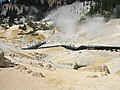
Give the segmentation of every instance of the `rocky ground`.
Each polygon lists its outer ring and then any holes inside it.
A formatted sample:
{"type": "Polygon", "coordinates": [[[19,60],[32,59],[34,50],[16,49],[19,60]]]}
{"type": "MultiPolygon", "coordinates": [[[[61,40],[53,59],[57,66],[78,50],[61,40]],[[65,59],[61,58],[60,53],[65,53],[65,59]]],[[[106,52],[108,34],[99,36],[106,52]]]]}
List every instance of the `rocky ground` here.
{"type": "MultiPolygon", "coordinates": [[[[0,54],[0,79],[1,83],[0,90],[54,90],[88,90],[102,90],[100,89],[109,90],[119,90],[120,88],[120,59],[119,61],[120,52],[102,51],[89,50],[77,51],[73,51],[60,47],[41,49],[26,50],[22,50],[21,48],[26,47],[28,47],[36,44],[40,42],[46,41],[46,44],[42,46],[46,46],[60,44],[70,44],[70,42],[66,42],[66,40],[61,41],[60,36],[61,38],[63,34],[60,31],[56,29],[48,30],[42,30],[36,31],[37,35],[33,35],[29,34],[30,35],[23,34],[27,31],[17,28],[20,27],[16,25],[6,29],[0,27],[1,31],[0,32],[0,49],[1,47],[0,54]],[[77,66],[79,68],[74,68],[77,66]],[[78,70],[73,70],[76,69],[78,70]]],[[[82,45],[99,45],[114,45],[119,46],[119,36],[120,38],[119,29],[119,25],[120,21],[119,19],[117,20],[112,20],[105,24],[107,28],[108,32],[106,35],[94,38],[95,39],[89,39],[88,37],[89,35],[84,38],[83,37],[74,42],[74,39],[73,41],[75,46],[82,45]]],[[[32,30],[30,27],[26,27],[28,32],[32,30]]],[[[82,32],[78,33],[80,34],[80,35],[84,33],[82,32]]],[[[85,33],[87,34],[87,32],[84,32],[85,33]]]]}

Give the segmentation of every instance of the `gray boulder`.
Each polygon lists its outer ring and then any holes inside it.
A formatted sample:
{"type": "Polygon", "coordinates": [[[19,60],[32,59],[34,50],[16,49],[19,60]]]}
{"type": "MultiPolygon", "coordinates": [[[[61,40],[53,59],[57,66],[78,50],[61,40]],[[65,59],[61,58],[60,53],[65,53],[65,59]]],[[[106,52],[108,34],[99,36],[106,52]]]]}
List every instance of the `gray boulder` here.
{"type": "Polygon", "coordinates": [[[4,67],[5,66],[4,63],[4,53],[0,48],[0,67],[4,67]]]}

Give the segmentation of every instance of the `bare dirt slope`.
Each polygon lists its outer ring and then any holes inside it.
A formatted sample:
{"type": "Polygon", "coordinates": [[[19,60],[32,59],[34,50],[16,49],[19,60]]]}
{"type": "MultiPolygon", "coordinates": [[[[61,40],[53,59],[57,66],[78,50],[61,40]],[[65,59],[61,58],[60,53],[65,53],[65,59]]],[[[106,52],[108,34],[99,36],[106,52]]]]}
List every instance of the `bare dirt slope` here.
{"type": "MultiPolygon", "coordinates": [[[[21,33],[25,33],[16,26],[11,29],[12,30],[9,29],[5,31],[3,30],[0,31],[0,40],[4,42],[0,43],[0,47],[5,53],[5,57],[13,63],[22,65],[20,69],[15,69],[15,67],[2,68],[1,66],[0,71],[0,90],[103,90],[120,90],[120,78],[119,74],[120,68],[120,52],[101,51],[87,50],[74,52],[74,51],[67,50],[63,48],[52,48],[33,50],[25,50],[23,51],[19,48],[23,47],[27,47],[31,46],[35,44],[39,41],[41,40],[41,38],[37,39],[36,40],[36,36],[28,35],[18,35],[21,33]],[[105,76],[102,76],[101,72],[82,72],[78,70],[73,70],[73,66],[76,62],[80,65],[96,66],[103,65],[107,65],[108,68],[110,72],[111,73],[105,76]],[[7,44],[3,43],[5,42],[11,44],[11,46],[7,44]],[[53,67],[54,68],[50,69],[49,68],[53,67]],[[115,74],[117,73],[118,75],[115,74]]],[[[105,24],[108,28],[108,33],[105,33],[106,35],[93,38],[89,38],[89,37],[89,33],[85,32],[88,36],[84,37],[84,35],[79,39],[78,40],[73,38],[73,41],[71,42],[77,46],[84,44],[87,45],[114,45],[119,46],[120,37],[119,28],[119,24],[120,20],[113,20],[106,24],[105,24]],[[75,40],[77,42],[73,42],[75,40]]],[[[64,42],[64,38],[61,38],[60,34],[61,33],[57,31],[56,30],[54,34],[52,30],[50,31],[42,31],[38,33],[38,35],[43,36],[45,36],[44,40],[46,40],[48,45],[49,44],[54,45],[56,41],[57,41],[61,44],[65,44],[69,45],[70,42],[64,42]],[[59,42],[61,39],[63,43],[59,42]]],[[[80,31],[80,35],[83,34],[80,31]]],[[[90,37],[92,35],[94,35],[90,33],[90,37]]]]}
{"type": "Polygon", "coordinates": [[[29,67],[32,70],[36,72],[42,72],[45,76],[44,78],[38,77],[33,77],[32,75],[25,72],[21,72],[18,70],[12,68],[2,69],[1,68],[0,75],[0,79],[1,83],[0,90],[103,90],[101,89],[108,90],[119,90],[120,88],[120,77],[116,75],[110,74],[112,75],[106,76],[102,76],[98,73],[82,72],[77,71],[68,69],[58,69],[54,71],[50,71],[41,69],[40,68],[32,67],[28,65],[25,66],[29,67]],[[98,78],[92,78],[86,77],[92,75],[98,75],[98,78]]]}

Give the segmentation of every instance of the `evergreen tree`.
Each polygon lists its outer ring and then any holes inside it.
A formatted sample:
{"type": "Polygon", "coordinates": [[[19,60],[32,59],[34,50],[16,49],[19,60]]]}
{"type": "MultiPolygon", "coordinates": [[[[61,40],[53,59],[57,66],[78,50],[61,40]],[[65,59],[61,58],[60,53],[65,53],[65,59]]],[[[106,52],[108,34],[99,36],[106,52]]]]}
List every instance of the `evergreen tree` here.
{"type": "Polygon", "coordinates": [[[8,0],[4,0],[3,2],[2,0],[2,5],[5,4],[6,4],[10,2],[8,0]]]}

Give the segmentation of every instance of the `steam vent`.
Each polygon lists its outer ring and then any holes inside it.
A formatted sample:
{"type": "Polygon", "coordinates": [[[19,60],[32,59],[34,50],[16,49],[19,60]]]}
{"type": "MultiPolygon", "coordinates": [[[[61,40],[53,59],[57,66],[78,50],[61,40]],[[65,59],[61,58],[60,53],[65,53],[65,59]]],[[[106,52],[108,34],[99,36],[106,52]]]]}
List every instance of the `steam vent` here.
{"type": "Polygon", "coordinates": [[[0,90],[120,90],[120,0],[0,0],[0,90]]]}

